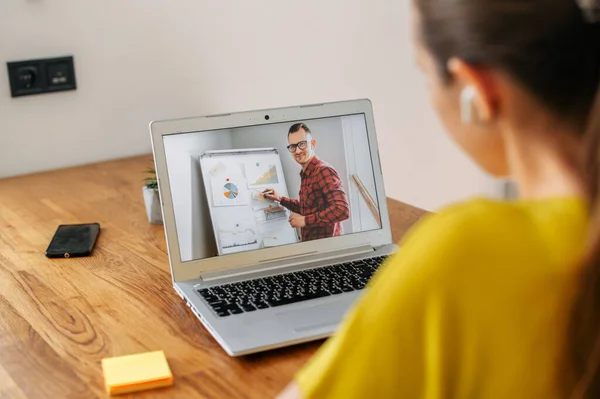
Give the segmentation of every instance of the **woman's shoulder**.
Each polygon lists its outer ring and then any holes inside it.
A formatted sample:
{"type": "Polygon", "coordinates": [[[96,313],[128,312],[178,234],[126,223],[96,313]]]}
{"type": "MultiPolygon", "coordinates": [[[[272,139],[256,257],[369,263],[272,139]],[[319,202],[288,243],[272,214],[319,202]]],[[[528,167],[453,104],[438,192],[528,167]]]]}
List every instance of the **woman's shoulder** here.
{"type": "Polygon", "coordinates": [[[470,297],[484,286],[490,290],[511,274],[511,270],[522,270],[523,254],[530,256],[544,256],[529,211],[517,204],[481,198],[471,200],[448,206],[435,213],[423,217],[419,223],[411,229],[400,243],[400,249],[382,268],[381,272],[373,278],[372,287],[378,286],[377,295],[394,298],[392,306],[409,301],[426,302],[425,298],[443,296],[457,298],[470,297]]]}
{"type": "MultiPolygon", "coordinates": [[[[517,201],[510,202],[483,198],[478,198],[448,206],[433,214],[427,215],[410,231],[400,243],[400,257],[425,269],[430,268],[437,273],[440,268],[451,273],[461,271],[467,268],[479,268],[482,264],[491,265],[493,260],[496,264],[518,263],[524,255],[542,260],[549,255],[548,250],[556,239],[554,223],[564,214],[571,216],[573,212],[569,213],[570,202],[540,201],[534,204],[517,201]]],[[[570,225],[563,224],[564,230],[583,234],[580,223],[569,221],[570,225]]]]}
{"type": "Polygon", "coordinates": [[[578,256],[582,240],[586,233],[586,220],[583,202],[569,199],[543,200],[533,202],[519,201],[505,201],[482,198],[475,199],[448,206],[436,213],[425,216],[405,237],[400,243],[399,255],[393,263],[400,262],[420,275],[433,274],[443,278],[472,271],[480,272],[483,268],[488,272],[495,270],[501,274],[513,268],[519,269],[524,262],[532,266],[539,265],[541,270],[554,263],[571,261],[578,256]]]}
{"type": "Polygon", "coordinates": [[[407,234],[405,242],[409,242],[421,237],[430,235],[437,238],[452,241],[460,241],[466,239],[478,240],[492,236],[504,236],[506,232],[519,233],[520,229],[531,225],[533,220],[528,209],[520,204],[483,198],[478,198],[447,206],[434,213],[428,214],[407,234]]]}
{"type": "Polygon", "coordinates": [[[438,212],[425,218],[415,230],[421,234],[429,232],[434,234],[447,233],[449,238],[461,239],[465,236],[474,239],[499,236],[506,238],[521,236],[539,235],[544,230],[552,228],[555,223],[571,222],[563,227],[579,230],[585,225],[587,214],[585,202],[582,198],[572,197],[559,197],[536,200],[529,200],[509,201],[484,198],[477,198],[445,207],[438,212]]]}

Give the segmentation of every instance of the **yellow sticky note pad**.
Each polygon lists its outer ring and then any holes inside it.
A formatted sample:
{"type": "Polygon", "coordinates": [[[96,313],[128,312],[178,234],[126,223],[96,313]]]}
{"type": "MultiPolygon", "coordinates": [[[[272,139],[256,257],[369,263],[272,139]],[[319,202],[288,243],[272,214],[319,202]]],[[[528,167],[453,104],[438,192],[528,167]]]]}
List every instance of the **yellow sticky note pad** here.
{"type": "Polygon", "coordinates": [[[155,388],[169,386],[173,384],[173,378],[163,350],[145,353],[102,359],[102,368],[104,373],[106,390],[112,395],[126,393],[155,388]]]}

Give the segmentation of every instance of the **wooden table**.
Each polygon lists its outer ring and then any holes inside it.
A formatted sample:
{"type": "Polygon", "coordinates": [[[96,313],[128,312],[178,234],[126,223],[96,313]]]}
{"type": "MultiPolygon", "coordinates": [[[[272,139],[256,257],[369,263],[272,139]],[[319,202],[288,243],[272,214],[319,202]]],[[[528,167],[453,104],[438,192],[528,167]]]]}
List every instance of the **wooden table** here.
{"type": "MultiPolygon", "coordinates": [[[[240,358],[231,358],[226,355],[172,289],[163,227],[147,223],[141,188],[144,169],[152,165],[151,155],[0,180],[0,398],[106,398],[100,362],[101,358],[161,349],[165,351],[175,379],[174,387],[143,392],[125,397],[164,398],[266,398],[275,396],[323,342],[318,341],[240,358]],[[103,229],[92,257],[48,260],[43,253],[59,223],[100,222],[103,229]]],[[[394,200],[388,200],[394,239],[399,240],[408,228],[425,213],[421,210],[394,200]]]]}

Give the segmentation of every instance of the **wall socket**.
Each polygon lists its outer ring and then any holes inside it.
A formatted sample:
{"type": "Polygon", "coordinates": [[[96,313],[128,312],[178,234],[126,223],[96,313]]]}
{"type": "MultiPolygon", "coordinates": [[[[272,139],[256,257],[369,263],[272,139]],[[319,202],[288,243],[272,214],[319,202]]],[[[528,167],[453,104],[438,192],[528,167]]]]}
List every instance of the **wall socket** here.
{"type": "Polygon", "coordinates": [[[7,65],[12,97],[16,97],[76,89],[76,83],[74,65],[72,56],[66,57],[9,62],[8,61],[7,65]]]}

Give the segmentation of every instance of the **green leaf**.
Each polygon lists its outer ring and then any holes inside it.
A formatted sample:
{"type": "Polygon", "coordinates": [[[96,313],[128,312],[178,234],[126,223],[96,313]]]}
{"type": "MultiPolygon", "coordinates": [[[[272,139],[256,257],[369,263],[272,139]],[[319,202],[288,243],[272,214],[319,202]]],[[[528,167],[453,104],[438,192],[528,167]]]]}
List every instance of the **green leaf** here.
{"type": "Polygon", "coordinates": [[[150,167],[146,169],[145,168],[144,173],[153,175],[143,179],[144,185],[149,188],[152,189],[157,189],[158,187],[156,172],[155,168],[151,167],[150,167]]]}

